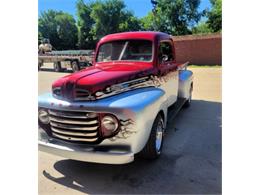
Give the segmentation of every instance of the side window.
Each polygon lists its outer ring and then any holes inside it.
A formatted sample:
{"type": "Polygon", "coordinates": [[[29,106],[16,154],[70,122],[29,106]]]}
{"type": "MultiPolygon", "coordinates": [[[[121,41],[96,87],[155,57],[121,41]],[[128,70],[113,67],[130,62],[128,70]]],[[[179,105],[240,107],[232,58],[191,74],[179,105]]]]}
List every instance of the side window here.
{"type": "Polygon", "coordinates": [[[172,46],[170,42],[166,41],[165,42],[161,42],[159,48],[159,62],[160,64],[164,62],[166,62],[173,61],[174,59],[172,48],[172,46]]]}

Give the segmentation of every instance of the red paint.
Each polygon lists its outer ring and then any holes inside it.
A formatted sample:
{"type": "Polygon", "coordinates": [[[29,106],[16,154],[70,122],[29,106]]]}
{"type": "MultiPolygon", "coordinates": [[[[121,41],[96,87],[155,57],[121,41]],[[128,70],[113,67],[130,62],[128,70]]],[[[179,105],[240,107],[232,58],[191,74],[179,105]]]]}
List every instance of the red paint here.
{"type": "MultiPolygon", "coordinates": [[[[52,86],[54,88],[59,87],[63,88],[62,93],[63,95],[67,93],[65,85],[69,83],[73,84],[75,88],[76,87],[85,89],[89,90],[91,94],[93,94],[98,91],[104,90],[104,88],[110,85],[123,82],[142,77],[150,75],[156,75],[160,72],[165,72],[164,68],[161,67],[158,63],[157,51],[161,40],[171,40],[170,36],[164,33],[156,32],[129,32],[125,33],[120,33],[108,35],[101,39],[97,45],[95,54],[97,54],[98,48],[104,43],[116,40],[139,39],[143,39],[152,41],[154,48],[154,58],[152,62],[121,61],[117,62],[100,62],[98,63],[94,60],[93,66],[85,69],[76,73],[63,77],[54,82],[52,86]]],[[[178,64],[174,61],[171,66],[171,70],[176,69],[177,66],[182,64],[178,64]]],[[[174,52],[174,46],[173,49],[174,52]]]]}

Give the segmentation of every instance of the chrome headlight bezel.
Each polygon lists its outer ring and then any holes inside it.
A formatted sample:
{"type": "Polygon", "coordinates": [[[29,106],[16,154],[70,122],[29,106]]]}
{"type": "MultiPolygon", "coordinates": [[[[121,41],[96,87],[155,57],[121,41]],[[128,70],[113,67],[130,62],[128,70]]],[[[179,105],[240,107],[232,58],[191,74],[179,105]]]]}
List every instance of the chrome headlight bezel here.
{"type": "Polygon", "coordinates": [[[104,137],[110,137],[116,133],[119,127],[119,123],[116,117],[110,114],[108,114],[103,117],[102,117],[101,121],[102,133],[104,137]]]}
{"type": "Polygon", "coordinates": [[[47,110],[43,109],[39,109],[38,113],[38,117],[39,121],[43,124],[49,124],[50,122],[49,114],[47,110]]]}

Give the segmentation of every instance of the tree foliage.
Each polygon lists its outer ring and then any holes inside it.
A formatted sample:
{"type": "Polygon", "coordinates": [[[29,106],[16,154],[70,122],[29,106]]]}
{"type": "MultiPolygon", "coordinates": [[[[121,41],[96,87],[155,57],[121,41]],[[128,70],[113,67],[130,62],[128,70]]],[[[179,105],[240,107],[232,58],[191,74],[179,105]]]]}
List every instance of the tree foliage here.
{"type": "Polygon", "coordinates": [[[192,34],[208,34],[212,32],[212,30],[206,22],[200,22],[199,24],[192,29],[192,34]]]}
{"type": "Polygon", "coordinates": [[[148,12],[148,14],[144,17],[140,19],[142,27],[144,30],[158,30],[160,29],[155,28],[155,18],[153,12],[148,12]]]}
{"type": "Polygon", "coordinates": [[[212,5],[212,9],[207,13],[208,19],[207,23],[210,28],[211,28],[213,32],[218,32],[222,30],[222,0],[212,0],[210,1],[212,5]]]}
{"type": "Polygon", "coordinates": [[[76,26],[74,18],[69,14],[65,13],[61,11],[48,10],[48,11],[42,13],[39,18],[38,21],[38,39],[44,38],[48,38],[50,41],[53,47],[57,49],[69,49],[76,48],[77,38],[77,26],[76,26]]]}
{"type": "Polygon", "coordinates": [[[140,19],[134,16],[133,12],[127,9],[123,0],[94,0],[86,2],[86,0],[77,0],[76,4],[77,12],[77,24],[71,15],[60,11],[49,10],[41,14],[39,18],[39,27],[38,40],[45,38],[49,38],[52,45],[57,49],[73,49],[77,47],[80,49],[93,49],[97,41],[102,37],[108,34],[120,32],[131,31],[146,30],[159,31],[174,35],[197,34],[215,32],[221,31],[222,26],[221,25],[222,21],[221,14],[222,14],[221,7],[222,0],[210,0],[212,4],[212,9],[209,11],[197,11],[201,0],[156,0],[157,4],[154,10],[150,12],[144,17],[140,19]],[[205,16],[205,22],[199,22],[202,16],[205,16]]]}
{"type": "Polygon", "coordinates": [[[148,30],[155,30],[165,32],[170,34],[177,35],[191,34],[191,28],[200,20],[202,13],[198,11],[199,3],[200,5],[200,0],[158,0],[157,6],[155,10],[155,14],[150,13],[142,20],[145,28],[148,30]]]}
{"type": "Polygon", "coordinates": [[[78,0],[76,4],[78,21],[77,20],[78,32],[78,44],[79,48],[83,49],[92,48],[95,46],[95,42],[93,38],[94,36],[94,34],[92,32],[92,28],[94,24],[94,20],[93,19],[90,15],[92,10],[91,5],[91,4],[84,3],[84,1],[82,0],[78,0]]]}
{"type": "Polygon", "coordinates": [[[105,35],[118,32],[129,31],[139,30],[140,28],[140,23],[139,21],[130,11],[126,10],[126,6],[122,0],[111,0],[101,1],[99,0],[91,4],[92,9],[91,16],[95,23],[92,30],[96,37],[94,38],[98,39],[104,36],[105,35]]]}

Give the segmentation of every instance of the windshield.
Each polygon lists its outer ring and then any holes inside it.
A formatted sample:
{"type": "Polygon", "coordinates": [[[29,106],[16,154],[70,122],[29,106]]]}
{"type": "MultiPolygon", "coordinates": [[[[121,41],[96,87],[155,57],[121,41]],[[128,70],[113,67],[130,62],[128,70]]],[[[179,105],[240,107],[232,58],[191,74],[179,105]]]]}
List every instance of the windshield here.
{"type": "Polygon", "coordinates": [[[152,42],[147,40],[121,40],[119,41],[115,41],[102,44],[99,48],[99,49],[96,61],[99,62],[120,61],[143,61],[148,62],[152,60],[152,42]]]}

